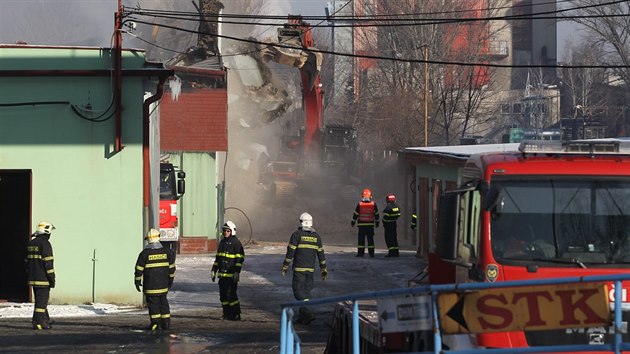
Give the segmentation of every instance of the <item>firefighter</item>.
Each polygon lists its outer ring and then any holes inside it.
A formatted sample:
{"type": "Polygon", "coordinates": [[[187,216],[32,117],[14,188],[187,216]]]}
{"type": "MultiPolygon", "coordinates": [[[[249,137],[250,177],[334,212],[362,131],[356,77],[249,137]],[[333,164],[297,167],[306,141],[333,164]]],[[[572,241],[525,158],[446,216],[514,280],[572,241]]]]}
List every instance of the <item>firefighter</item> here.
{"type": "Polygon", "coordinates": [[[415,230],[415,229],[417,226],[417,214],[414,212],[411,217],[411,230],[415,230]]]}
{"type": "Polygon", "coordinates": [[[211,272],[211,276],[213,283],[219,276],[219,284],[220,300],[223,311],[223,319],[234,321],[241,321],[241,311],[240,304],[237,293],[237,288],[244,259],[245,254],[242,244],[236,236],[236,229],[235,225],[232,221],[228,221],[222,226],[223,238],[219,244],[216,256],[211,272]]]}
{"type": "Polygon", "coordinates": [[[400,210],[396,202],[396,198],[394,194],[388,194],[386,197],[386,206],[383,211],[383,216],[382,220],[384,229],[384,234],[386,245],[388,249],[388,253],[386,257],[399,257],[399,248],[397,238],[397,220],[400,216],[400,210]]]}
{"type": "MultiPolygon", "coordinates": [[[[313,218],[309,213],[305,212],[299,216],[300,225],[296,231],[291,235],[283,264],[281,270],[281,275],[285,276],[291,263],[293,271],[292,288],[295,299],[299,301],[310,301],[311,293],[313,286],[313,278],[315,270],[315,260],[318,259],[321,272],[321,278],[324,282],[328,276],[327,266],[322,241],[320,236],[313,227],[313,218]]],[[[307,307],[301,307],[299,311],[297,322],[306,325],[316,319],[315,312],[307,307]]]]}
{"type": "Polygon", "coordinates": [[[163,247],[159,240],[160,234],[158,230],[154,229],[150,229],[145,238],[147,243],[138,256],[135,268],[135,286],[138,292],[143,291],[145,296],[150,318],[150,331],[160,330],[170,330],[170,311],[167,294],[173,283],[176,269],[175,264],[175,255],[170,249],[163,247]]]}
{"type": "Polygon", "coordinates": [[[374,257],[375,250],[374,247],[374,228],[379,226],[379,213],[377,205],[372,199],[372,195],[371,190],[366,188],[362,192],[362,196],[361,200],[357,205],[354,212],[351,223],[351,227],[357,224],[358,228],[358,246],[357,257],[363,257],[365,252],[365,238],[367,238],[368,244],[368,252],[370,257],[374,257]]]}
{"type": "Polygon", "coordinates": [[[56,229],[50,222],[42,221],[38,224],[36,232],[32,234],[32,238],[28,244],[27,249],[27,257],[28,285],[32,286],[35,299],[34,310],[32,318],[32,323],[33,329],[42,330],[52,328],[50,319],[47,307],[50,294],[50,289],[55,287],[55,273],[53,265],[54,260],[52,247],[49,241],[52,230],[56,229]]]}

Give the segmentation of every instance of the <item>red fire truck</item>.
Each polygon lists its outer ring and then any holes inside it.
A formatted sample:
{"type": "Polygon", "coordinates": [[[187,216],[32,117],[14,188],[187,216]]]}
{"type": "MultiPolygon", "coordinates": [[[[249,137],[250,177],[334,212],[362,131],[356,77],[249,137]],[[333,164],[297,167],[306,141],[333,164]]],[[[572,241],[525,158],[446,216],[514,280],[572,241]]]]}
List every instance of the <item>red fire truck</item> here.
{"type": "MultiPolygon", "coordinates": [[[[463,166],[461,182],[455,190],[444,192],[440,198],[437,220],[437,235],[429,252],[429,283],[494,282],[625,273],[630,272],[630,141],[608,139],[564,142],[554,141],[531,141],[521,143],[518,149],[471,154],[463,166]]],[[[614,331],[610,328],[594,328],[488,333],[458,336],[457,346],[464,346],[492,348],[512,348],[547,345],[611,343],[614,331]]],[[[630,284],[623,283],[623,324],[626,328],[630,315],[630,300],[626,296],[630,284]]],[[[630,341],[630,334],[626,330],[622,341],[630,341]]],[[[609,283],[611,303],[614,285],[609,283]]]]}
{"type": "Polygon", "coordinates": [[[170,163],[160,163],[160,191],[159,220],[160,242],[176,252],[176,243],[179,239],[179,222],[177,214],[178,204],[178,200],[182,197],[185,192],[185,172],[178,170],[170,163]]]}

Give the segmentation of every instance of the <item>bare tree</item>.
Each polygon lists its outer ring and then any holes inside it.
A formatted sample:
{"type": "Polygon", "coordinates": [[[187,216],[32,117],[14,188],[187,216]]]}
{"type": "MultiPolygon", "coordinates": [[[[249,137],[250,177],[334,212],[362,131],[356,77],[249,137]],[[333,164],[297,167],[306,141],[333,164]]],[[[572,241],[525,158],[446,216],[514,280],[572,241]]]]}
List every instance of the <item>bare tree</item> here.
{"type": "Polygon", "coordinates": [[[627,135],[629,126],[627,120],[628,108],[627,101],[630,96],[630,31],[630,19],[627,15],[630,10],[629,2],[602,3],[596,0],[571,0],[575,10],[566,14],[571,15],[582,15],[570,20],[580,24],[585,30],[587,34],[584,38],[582,45],[573,48],[571,59],[572,64],[581,63],[587,59],[591,65],[614,66],[621,66],[616,68],[610,67],[606,70],[594,69],[580,69],[576,87],[570,87],[573,107],[582,106],[584,111],[576,113],[598,118],[607,123],[609,130],[608,136],[627,135]]]}
{"type": "MultiPolygon", "coordinates": [[[[369,142],[363,143],[377,149],[395,149],[405,145],[397,144],[419,144],[423,142],[425,103],[429,109],[428,127],[430,144],[451,144],[459,137],[475,132],[480,133],[490,129],[487,110],[483,103],[489,94],[488,88],[492,86],[492,70],[481,66],[430,64],[380,60],[374,63],[358,62],[355,66],[359,69],[354,75],[359,94],[356,123],[362,136],[369,135],[369,142]],[[425,68],[428,73],[428,87],[425,83],[425,68]],[[424,95],[428,91],[429,101],[425,102],[424,95]]],[[[482,63],[488,60],[489,48],[496,33],[504,28],[479,21],[464,21],[468,17],[480,18],[493,15],[492,10],[471,8],[469,3],[458,1],[379,1],[378,6],[380,16],[378,24],[387,24],[391,26],[379,26],[375,35],[374,28],[358,28],[355,38],[363,50],[386,57],[415,59],[420,61],[441,62],[482,63]],[[436,14],[447,14],[448,20],[438,20],[436,14]],[[428,52],[428,58],[423,57],[428,52]]]]}

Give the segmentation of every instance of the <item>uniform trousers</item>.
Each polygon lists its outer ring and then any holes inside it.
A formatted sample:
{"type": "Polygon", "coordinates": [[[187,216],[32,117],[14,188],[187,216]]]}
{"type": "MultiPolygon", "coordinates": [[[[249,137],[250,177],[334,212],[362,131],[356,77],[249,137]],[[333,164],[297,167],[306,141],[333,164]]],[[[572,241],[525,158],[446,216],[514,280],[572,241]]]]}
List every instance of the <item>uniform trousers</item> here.
{"type": "Polygon", "coordinates": [[[374,245],[374,226],[358,226],[358,249],[357,256],[363,256],[365,252],[365,240],[367,237],[367,245],[369,254],[372,258],[375,252],[374,245]]]}
{"type": "Polygon", "coordinates": [[[167,298],[167,294],[153,295],[147,295],[146,300],[150,318],[151,326],[156,325],[163,330],[168,330],[170,327],[170,309],[169,304],[167,298]]]}
{"type": "Polygon", "coordinates": [[[238,283],[231,278],[227,277],[222,277],[219,279],[219,283],[220,301],[222,306],[223,312],[223,318],[230,320],[239,320],[241,311],[240,304],[237,293],[237,287],[238,283]]]}
{"type": "Polygon", "coordinates": [[[32,319],[32,323],[34,326],[38,325],[42,325],[44,326],[49,325],[50,320],[49,315],[47,308],[48,303],[50,294],[50,287],[33,287],[33,291],[35,299],[34,310],[32,319]]]}
{"type": "MultiPolygon", "coordinates": [[[[295,299],[299,301],[309,301],[313,287],[313,272],[304,272],[294,271],[293,274],[292,284],[293,292],[295,299]]],[[[308,307],[300,307],[298,317],[298,322],[301,323],[307,324],[314,320],[316,316],[314,311],[308,307]]]]}

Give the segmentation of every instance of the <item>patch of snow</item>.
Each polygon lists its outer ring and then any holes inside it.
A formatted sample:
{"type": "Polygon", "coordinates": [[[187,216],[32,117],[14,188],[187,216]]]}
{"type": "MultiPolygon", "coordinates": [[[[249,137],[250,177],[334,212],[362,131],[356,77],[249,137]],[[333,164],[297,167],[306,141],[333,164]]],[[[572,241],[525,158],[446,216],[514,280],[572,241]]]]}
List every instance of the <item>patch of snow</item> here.
{"type": "MultiPolygon", "coordinates": [[[[122,313],[129,313],[137,311],[146,311],[134,306],[122,306],[111,304],[93,303],[95,304],[77,305],[48,305],[48,310],[51,317],[75,317],[103,315],[122,313]]],[[[33,303],[0,303],[0,318],[32,318],[34,305],[33,303]]]]}

